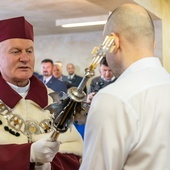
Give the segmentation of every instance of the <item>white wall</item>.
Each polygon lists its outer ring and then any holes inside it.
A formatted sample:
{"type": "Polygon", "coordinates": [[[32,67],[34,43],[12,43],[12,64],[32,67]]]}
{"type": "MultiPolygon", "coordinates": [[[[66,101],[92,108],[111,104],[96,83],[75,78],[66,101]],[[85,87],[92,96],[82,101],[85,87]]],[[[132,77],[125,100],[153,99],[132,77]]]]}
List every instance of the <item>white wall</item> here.
{"type": "Polygon", "coordinates": [[[44,58],[49,58],[55,61],[59,60],[63,62],[64,65],[63,70],[64,74],[68,74],[67,73],[65,68],[68,63],[74,63],[76,67],[76,73],[81,75],[82,77],[84,74],[84,69],[89,66],[90,62],[92,61],[92,57],[91,52],[95,46],[100,46],[102,42],[102,32],[86,32],[88,33],[83,33],[65,34],[57,35],[41,36],[35,37],[35,54],[36,58],[35,67],[35,71],[39,72],[40,74],[40,66],[41,60],[46,59],[44,58]]]}
{"type": "MultiPolygon", "coordinates": [[[[65,34],[57,35],[41,36],[35,37],[35,57],[36,55],[35,70],[39,73],[40,73],[40,69],[41,61],[42,60],[46,58],[49,58],[55,61],[59,60],[63,62],[64,66],[63,69],[64,74],[68,74],[67,73],[65,68],[68,63],[74,63],[76,67],[76,73],[82,76],[84,75],[84,69],[89,66],[92,60],[92,57],[91,52],[95,46],[99,46],[101,45],[103,41],[102,36],[102,31],[98,31],[100,32],[89,32],[83,33],[65,34]]],[[[155,22],[154,20],[155,27],[156,41],[155,56],[159,58],[162,62],[162,27],[161,20],[156,20],[155,22]]],[[[95,71],[96,75],[99,75],[98,68],[95,71]]]]}

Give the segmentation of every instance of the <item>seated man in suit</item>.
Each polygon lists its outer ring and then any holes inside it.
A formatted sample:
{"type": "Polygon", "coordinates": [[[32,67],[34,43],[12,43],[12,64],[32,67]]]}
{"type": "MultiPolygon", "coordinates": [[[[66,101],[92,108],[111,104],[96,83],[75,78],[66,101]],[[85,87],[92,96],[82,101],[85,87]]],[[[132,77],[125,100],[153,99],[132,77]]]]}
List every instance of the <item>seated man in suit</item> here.
{"type": "Polygon", "coordinates": [[[41,66],[41,71],[42,77],[40,78],[42,82],[43,81],[45,85],[46,83],[46,86],[50,88],[54,91],[60,93],[60,92],[64,92],[67,93],[67,89],[66,84],[62,81],[60,81],[57,77],[56,79],[53,75],[53,61],[50,59],[44,59],[43,61],[42,59],[41,66]]]}
{"type": "Polygon", "coordinates": [[[62,71],[63,66],[61,61],[56,61],[55,63],[54,61],[53,72],[53,76],[59,79],[60,80],[64,81],[68,81],[68,77],[65,75],[63,75],[63,69],[62,71]]]}
{"type": "Polygon", "coordinates": [[[116,79],[116,78],[113,73],[109,67],[105,57],[104,56],[100,62],[99,68],[100,76],[98,76],[92,79],[90,85],[89,91],[89,95],[87,97],[87,103],[91,103],[91,101],[93,97],[99,90],[112,83],[117,80],[116,79]]]}
{"type": "MultiPolygon", "coordinates": [[[[99,90],[112,83],[117,80],[116,79],[116,78],[113,73],[110,69],[108,65],[105,57],[104,56],[100,62],[99,66],[100,76],[98,76],[92,79],[91,84],[90,82],[90,87],[89,94],[88,94],[86,102],[89,104],[90,104],[92,99],[94,96],[99,90]]],[[[79,132],[82,136],[84,139],[84,135],[85,121],[83,124],[79,121],[81,121],[81,119],[77,121],[76,120],[75,125],[79,132]]]]}
{"type": "Polygon", "coordinates": [[[58,61],[54,63],[53,68],[53,75],[56,79],[57,78],[65,83],[67,87],[69,87],[68,78],[66,75],[63,75],[62,70],[62,63],[59,61],[58,61]]]}
{"type": "MultiPolygon", "coordinates": [[[[68,74],[68,79],[69,87],[78,87],[83,78],[84,77],[78,76],[80,75],[75,74],[75,68],[74,64],[70,63],[69,64],[68,63],[66,67],[68,74]]],[[[84,90],[86,93],[87,91],[86,86],[84,90]]]]}

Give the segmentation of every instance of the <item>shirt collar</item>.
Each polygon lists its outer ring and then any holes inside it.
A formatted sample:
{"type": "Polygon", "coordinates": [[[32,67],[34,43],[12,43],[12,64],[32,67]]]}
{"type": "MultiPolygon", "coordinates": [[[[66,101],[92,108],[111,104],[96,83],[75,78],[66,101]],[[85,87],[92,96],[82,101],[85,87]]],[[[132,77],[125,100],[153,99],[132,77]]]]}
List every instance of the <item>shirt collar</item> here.
{"type": "Polygon", "coordinates": [[[72,78],[76,75],[74,74],[68,76],[69,79],[74,79],[72,78]]]}
{"type": "Polygon", "coordinates": [[[47,82],[53,77],[51,76],[45,79],[44,78],[43,81],[44,83],[44,79],[45,80],[45,84],[49,83],[47,82]]]}
{"type": "Polygon", "coordinates": [[[160,60],[158,58],[154,57],[146,57],[148,58],[143,58],[137,61],[132,64],[121,74],[117,80],[117,81],[125,77],[131,73],[134,72],[142,70],[147,68],[154,67],[160,67],[161,65],[160,60]]]}
{"type": "Polygon", "coordinates": [[[8,82],[7,82],[13,90],[14,90],[18,93],[20,94],[21,93],[25,93],[29,90],[30,84],[30,79],[28,83],[25,87],[19,87],[8,82]]]}
{"type": "Polygon", "coordinates": [[[112,82],[115,78],[115,76],[113,76],[110,80],[106,80],[102,75],[101,78],[101,79],[107,82],[112,82]]]}

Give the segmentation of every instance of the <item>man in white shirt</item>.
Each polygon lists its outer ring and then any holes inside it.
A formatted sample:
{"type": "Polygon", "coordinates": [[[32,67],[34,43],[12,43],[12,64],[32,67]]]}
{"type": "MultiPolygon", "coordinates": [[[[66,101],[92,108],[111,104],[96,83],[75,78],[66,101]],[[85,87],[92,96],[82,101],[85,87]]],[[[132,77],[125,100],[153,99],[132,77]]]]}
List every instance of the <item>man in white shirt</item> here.
{"type": "Polygon", "coordinates": [[[154,53],[154,26],[151,18],[145,9],[138,5],[134,4],[125,4],[115,9],[109,17],[104,30],[104,37],[111,34],[114,38],[115,48],[111,53],[106,56],[107,61],[109,65],[116,77],[120,77],[115,82],[100,90],[94,97],[91,104],[86,123],[83,159],[80,170],[166,170],[170,170],[170,163],[169,159],[170,155],[170,103],[170,78],[169,73],[162,67],[158,58],[153,57],[154,53]]]}

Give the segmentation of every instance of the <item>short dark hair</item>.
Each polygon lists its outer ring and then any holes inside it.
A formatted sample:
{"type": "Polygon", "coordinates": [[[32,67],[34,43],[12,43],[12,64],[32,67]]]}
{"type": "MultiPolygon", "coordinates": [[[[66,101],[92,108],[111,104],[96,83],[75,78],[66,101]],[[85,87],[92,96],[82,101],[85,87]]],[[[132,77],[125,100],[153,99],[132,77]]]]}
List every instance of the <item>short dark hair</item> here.
{"type": "Polygon", "coordinates": [[[108,67],[108,64],[106,60],[106,57],[103,57],[100,62],[100,65],[104,65],[108,67]]]}
{"type": "Polygon", "coordinates": [[[53,66],[53,60],[49,59],[45,59],[41,61],[41,64],[44,63],[50,62],[53,66]]]}

